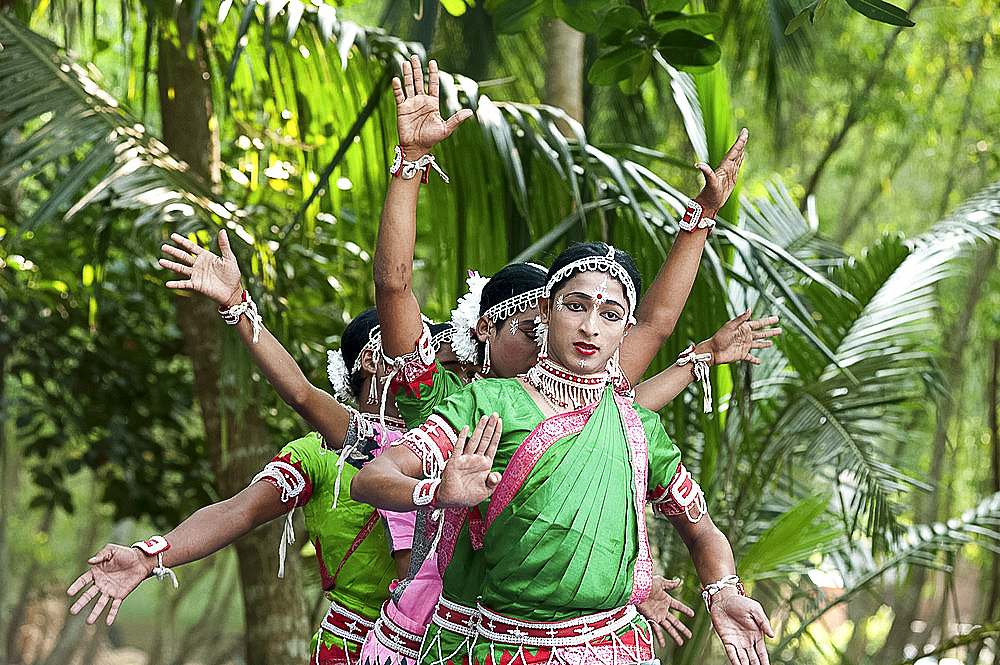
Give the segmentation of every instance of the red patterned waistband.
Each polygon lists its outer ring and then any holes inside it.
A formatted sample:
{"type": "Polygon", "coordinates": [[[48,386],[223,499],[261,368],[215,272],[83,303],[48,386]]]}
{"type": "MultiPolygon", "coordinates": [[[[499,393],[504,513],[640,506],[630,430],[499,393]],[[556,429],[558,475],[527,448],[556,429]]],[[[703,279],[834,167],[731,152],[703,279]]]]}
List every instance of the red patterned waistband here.
{"type": "Polygon", "coordinates": [[[388,617],[385,611],[387,605],[392,600],[387,600],[383,606],[379,617],[376,621],[373,629],[376,639],[386,647],[403,656],[413,661],[418,661],[422,636],[408,631],[399,626],[388,617]]]}
{"type": "Polygon", "coordinates": [[[552,622],[528,622],[505,616],[479,605],[480,618],[478,624],[478,633],[483,637],[493,642],[515,645],[555,647],[581,645],[616,632],[630,624],[637,614],[634,604],[612,610],[590,614],[567,620],[552,622]]]}
{"type": "Polygon", "coordinates": [[[479,612],[476,608],[465,606],[448,600],[441,596],[432,616],[432,623],[458,634],[469,638],[477,634],[477,623],[479,619],[479,612]]]}
{"type": "Polygon", "coordinates": [[[330,606],[321,623],[321,629],[332,634],[359,645],[363,643],[367,635],[375,625],[373,621],[341,605],[335,601],[331,601],[330,606]]]}

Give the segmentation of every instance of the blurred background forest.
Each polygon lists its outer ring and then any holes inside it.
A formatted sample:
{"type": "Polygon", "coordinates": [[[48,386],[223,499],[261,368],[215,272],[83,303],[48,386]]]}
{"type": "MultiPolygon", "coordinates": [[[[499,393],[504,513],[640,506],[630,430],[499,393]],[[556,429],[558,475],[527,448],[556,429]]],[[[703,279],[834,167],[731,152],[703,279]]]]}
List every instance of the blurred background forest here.
{"type": "MultiPolygon", "coordinates": [[[[415,289],[428,315],[444,320],[462,291],[467,268],[490,274],[512,259],[547,261],[573,240],[602,238],[634,253],[648,282],[665,257],[686,199],[701,187],[696,160],[717,163],[743,125],[751,130],[741,182],[710,241],[687,309],[652,372],[746,307],[780,315],[785,332],[757,367],[714,368],[715,413],[704,415],[694,387],[662,411],[663,420],[707,493],[715,521],[732,537],[741,575],[768,611],[778,634],[768,647],[773,663],[1000,663],[1000,445],[997,416],[1000,367],[1000,145],[1000,12],[995,1],[913,0],[897,7],[874,0],[632,1],[424,0],[350,3],[1,0],[0,22],[0,663],[305,663],[310,636],[325,608],[311,551],[290,558],[283,581],[275,578],[280,524],[266,525],[206,561],[179,567],[180,589],[147,581],[126,601],[112,630],[68,616],[65,589],[105,541],[127,543],[166,531],[200,506],[240,491],[282,444],[305,433],[306,425],[268,388],[210,302],[167,290],[158,247],[173,230],[209,243],[220,226],[227,228],[266,323],[318,385],[326,385],[326,356],[352,315],[373,304],[371,256],[396,133],[390,81],[411,52],[439,60],[444,115],[464,105],[477,113],[435,151],[452,184],[432,178],[421,191],[415,289]],[[238,563],[256,558],[275,562],[264,570],[238,563]]],[[[684,577],[683,599],[698,608],[697,580],[677,539],[657,521],[650,534],[665,575],[684,577]]],[[[688,622],[696,634],[685,646],[660,653],[663,663],[724,662],[704,611],[688,622]]]]}

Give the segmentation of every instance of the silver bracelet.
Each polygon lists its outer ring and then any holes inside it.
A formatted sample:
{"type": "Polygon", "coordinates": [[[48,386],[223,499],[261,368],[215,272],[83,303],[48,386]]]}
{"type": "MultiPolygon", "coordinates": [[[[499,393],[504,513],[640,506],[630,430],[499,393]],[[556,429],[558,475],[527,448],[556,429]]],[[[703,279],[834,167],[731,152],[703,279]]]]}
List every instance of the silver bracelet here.
{"type": "Polygon", "coordinates": [[[241,302],[229,307],[219,306],[218,311],[226,323],[230,325],[237,325],[242,315],[246,315],[253,328],[253,343],[257,343],[259,338],[260,331],[263,326],[262,318],[259,314],[256,305],[250,296],[248,291],[244,289],[241,296],[241,302]]]}
{"type": "Polygon", "coordinates": [[[732,574],[723,577],[718,581],[702,587],[702,596],[708,611],[711,612],[711,605],[713,596],[724,588],[733,588],[742,596],[746,596],[745,590],[743,584],[737,575],[732,574]]]}
{"type": "Polygon", "coordinates": [[[414,487],[412,498],[414,505],[421,507],[430,505],[433,506],[436,499],[436,494],[442,479],[427,479],[419,481],[414,487]]]}
{"type": "Polygon", "coordinates": [[[695,346],[692,344],[684,351],[679,356],[675,364],[680,367],[691,363],[691,371],[695,379],[699,381],[702,385],[703,391],[703,413],[710,413],[712,410],[712,391],[710,379],[710,368],[709,363],[712,358],[712,353],[694,353],[695,346]]]}

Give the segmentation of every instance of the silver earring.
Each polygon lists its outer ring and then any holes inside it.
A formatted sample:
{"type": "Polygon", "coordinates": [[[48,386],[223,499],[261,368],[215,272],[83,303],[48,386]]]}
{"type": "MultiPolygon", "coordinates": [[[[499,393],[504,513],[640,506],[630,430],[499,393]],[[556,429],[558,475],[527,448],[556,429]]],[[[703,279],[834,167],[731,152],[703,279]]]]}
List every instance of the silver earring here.
{"type": "Polygon", "coordinates": [[[482,367],[482,373],[485,377],[485,375],[489,374],[491,368],[490,359],[490,349],[489,338],[485,342],[484,355],[484,359],[482,367]]]}
{"type": "Polygon", "coordinates": [[[557,297],[556,301],[555,306],[556,311],[562,311],[564,308],[563,294],[557,297]]]}
{"type": "Polygon", "coordinates": [[[517,334],[519,324],[519,320],[515,317],[510,320],[509,325],[510,334],[513,336],[517,334]]]}

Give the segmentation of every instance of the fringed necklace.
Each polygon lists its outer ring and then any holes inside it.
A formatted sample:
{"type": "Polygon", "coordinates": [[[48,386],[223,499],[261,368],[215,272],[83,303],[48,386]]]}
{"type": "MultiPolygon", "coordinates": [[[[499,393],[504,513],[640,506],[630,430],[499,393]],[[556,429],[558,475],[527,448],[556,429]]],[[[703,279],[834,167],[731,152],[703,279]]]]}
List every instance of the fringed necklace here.
{"type": "Polygon", "coordinates": [[[586,375],[579,375],[569,372],[547,358],[541,358],[527,371],[527,381],[556,408],[568,408],[577,409],[599,401],[609,378],[608,371],[586,375]]]}

